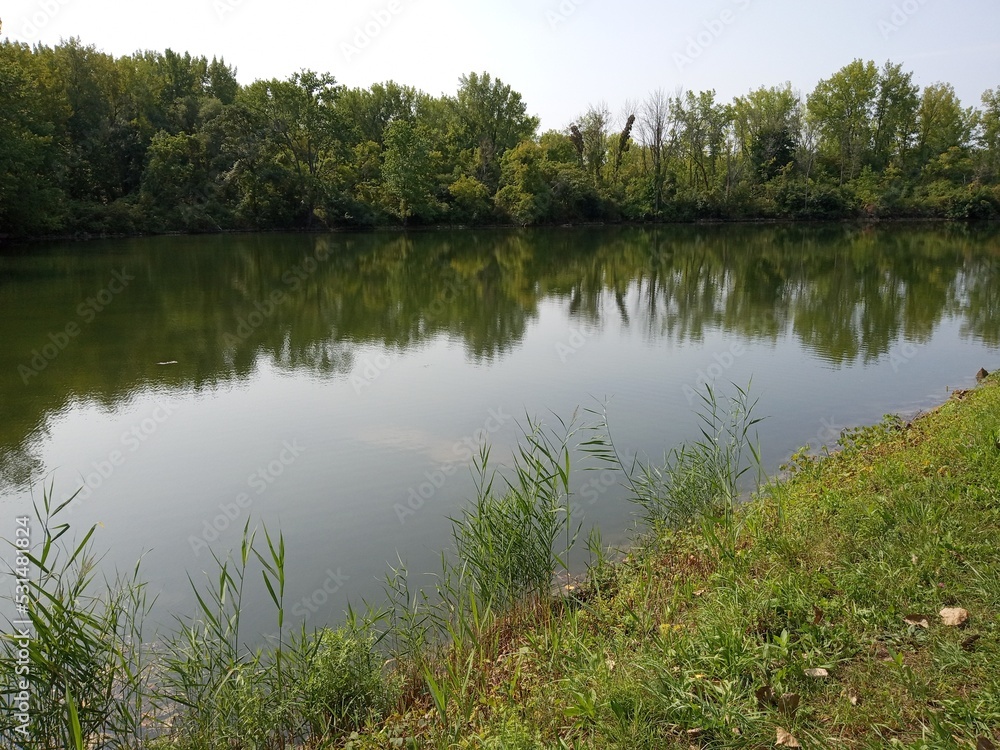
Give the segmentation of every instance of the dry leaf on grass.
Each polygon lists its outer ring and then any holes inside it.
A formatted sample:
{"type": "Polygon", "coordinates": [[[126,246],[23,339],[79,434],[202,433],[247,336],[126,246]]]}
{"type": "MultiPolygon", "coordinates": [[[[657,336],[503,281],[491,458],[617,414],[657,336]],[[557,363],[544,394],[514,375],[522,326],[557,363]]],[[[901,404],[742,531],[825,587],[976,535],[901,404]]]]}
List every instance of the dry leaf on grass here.
{"type": "Polygon", "coordinates": [[[979,634],[975,634],[970,636],[963,641],[961,645],[962,649],[967,652],[970,652],[974,650],[978,641],[979,641],[982,636],[979,634]]]}
{"type": "Polygon", "coordinates": [[[939,614],[944,625],[952,627],[960,627],[966,624],[969,618],[969,612],[962,608],[943,608],[939,614]]]}
{"type": "Polygon", "coordinates": [[[756,689],[755,694],[758,704],[762,708],[769,708],[774,707],[780,712],[790,717],[794,717],[800,705],[800,695],[793,693],[786,693],[778,697],[769,685],[756,689]]]}
{"type": "Polygon", "coordinates": [[[756,690],[755,694],[759,705],[763,708],[775,705],[775,696],[772,688],[767,685],[756,690]]]}
{"type": "Polygon", "coordinates": [[[794,717],[800,705],[800,695],[793,693],[785,693],[777,701],[777,705],[778,711],[790,717],[794,717]]]}
{"type": "Polygon", "coordinates": [[[776,746],[795,748],[801,748],[801,745],[795,737],[785,729],[778,727],[776,731],[776,746]]]}
{"type": "Polygon", "coordinates": [[[996,750],[995,744],[988,738],[984,736],[979,736],[981,737],[977,737],[976,744],[976,750],[996,750]]]}
{"type": "Polygon", "coordinates": [[[822,623],[825,614],[823,610],[813,604],[814,615],[813,624],[814,626],[819,625],[822,623]]]}
{"type": "Polygon", "coordinates": [[[907,624],[916,627],[920,627],[925,629],[929,629],[929,618],[926,616],[918,614],[910,614],[903,618],[907,624]]]}

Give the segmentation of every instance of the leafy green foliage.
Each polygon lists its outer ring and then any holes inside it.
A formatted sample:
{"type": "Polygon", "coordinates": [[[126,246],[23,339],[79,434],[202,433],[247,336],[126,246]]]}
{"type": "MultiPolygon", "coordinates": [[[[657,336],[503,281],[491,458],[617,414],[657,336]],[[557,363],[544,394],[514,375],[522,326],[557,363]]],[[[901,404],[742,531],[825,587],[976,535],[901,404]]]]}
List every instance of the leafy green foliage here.
{"type": "Polygon", "coordinates": [[[416,215],[426,219],[432,219],[439,205],[434,196],[435,176],[433,165],[436,159],[428,135],[419,127],[405,120],[396,120],[385,131],[385,149],[382,166],[382,176],[386,210],[404,222],[416,215]]]}
{"type": "Polygon", "coordinates": [[[535,134],[539,119],[527,115],[527,108],[520,95],[508,85],[484,72],[480,74],[473,72],[461,77],[458,93],[453,103],[454,121],[453,130],[462,161],[477,179],[495,191],[500,175],[500,162],[507,151],[535,134]]]}
{"type": "Polygon", "coordinates": [[[384,674],[382,656],[377,649],[378,638],[375,634],[350,624],[338,630],[324,629],[311,636],[300,651],[309,654],[310,658],[301,662],[298,679],[293,690],[315,736],[344,735],[364,726],[369,722],[383,719],[395,702],[395,686],[384,674]]]}
{"type": "Polygon", "coordinates": [[[55,123],[51,121],[62,114],[48,108],[58,101],[50,93],[48,78],[40,60],[33,56],[27,46],[7,42],[0,45],[0,131],[4,135],[0,140],[0,233],[37,234],[58,229],[64,212],[64,191],[50,178],[58,162],[58,147],[54,135],[55,123]]]}
{"type": "Polygon", "coordinates": [[[999,216],[1000,148],[996,91],[986,91],[979,109],[963,107],[949,83],[931,84],[921,92],[899,64],[854,60],[802,98],[788,86],[758,89],[727,103],[718,101],[714,91],[655,93],[633,110],[615,118],[603,104],[591,106],[563,130],[537,135],[538,122],[517,90],[484,72],[461,76],[455,96],[433,96],[393,81],[347,90],[328,74],[303,69],[285,79],[259,80],[242,87],[225,61],[165,50],[115,58],[73,38],[53,47],[0,43],[0,237],[74,232],[115,233],[427,224],[478,224],[506,221],[521,225],[616,220],[689,221],[698,219],[908,217],[979,219],[999,216]]]}
{"type": "Polygon", "coordinates": [[[556,569],[567,567],[555,546],[565,533],[565,553],[572,547],[576,537],[572,524],[569,501],[570,449],[568,441],[572,438],[573,430],[564,428],[562,436],[554,435],[536,424],[529,424],[513,465],[513,477],[504,477],[502,489],[494,490],[496,476],[488,472],[489,452],[486,448],[479,458],[477,496],[474,504],[453,521],[455,553],[463,574],[468,577],[475,597],[484,605],[502,610],[527,597],[543,597],[548,594],[556,569]]]}

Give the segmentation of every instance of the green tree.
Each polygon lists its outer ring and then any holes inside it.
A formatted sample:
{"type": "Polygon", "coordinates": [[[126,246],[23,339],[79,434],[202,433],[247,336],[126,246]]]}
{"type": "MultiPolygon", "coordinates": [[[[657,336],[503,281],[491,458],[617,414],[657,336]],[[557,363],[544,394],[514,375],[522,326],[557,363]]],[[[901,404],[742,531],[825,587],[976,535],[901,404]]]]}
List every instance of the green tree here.
{"type": "Polygon", "coordinates": [[[235,69],[228,67],[222,57],[218,59],[213,57],[211,63],[208,64],[205,75],[205,90],[208,95],[218,100],[225,105],[229,105],[235,102],[240,89],[235,69]]]}
{"type": "Polygon", "coordinates": [[[964,148],[968,146],[972,128],[973,118],[973,111],[963,109],[953,87],[945,83],[936,83],[925,88],[920,102],[918,121],[917,152],[920,164],[926,164],[934,160],[952,148],[964,148]]]}
{"type": "Polygon", "coordinates": [[[734,135],[741,156],[750,166],[750,173],[755,181],[766,182],[777,176],[784,168],[795,160],[795,152],[799,142],[801,123],[801,101],[788,82],[782,87],[760,88],[734,100],[732,108],[734,135]]]}
{"type": "Polygon", "coordinates": [[[612,174],[615,185],[618,186],[622,166],[627,154],[631,149],[632,143],[632,134],[636,120],[635,114],[628,110],[622,130],[613,144],[612,174]]]}
{"type": "Polygon", "coordinates": [[[877,170],[883,170],[891,164],[900,162],[912,145],[916,124],[919,89],[912,82],[912,73],[903,73],[901,66],[886,62],[879,75],[878,89],[873,112],[871,166],[877,170]]]}
{"type": "Polygon", "coordinates": [[[678,140],[680,157],[685,165],[687,185],[693,191],[701,189],[710,194],[715,187],[719,158],[725,152],[726,140],[731,120],[729,108],[715,102],[715,91],[704,91],[696,95],[689,90],[684,96],[676,96],[672,103],[674,111],[672,116],[679,126],[678,140]]]}
{"type": "Polygon", "coordinates": [[[994,182],[1000,179],[1000,86],[995,89],[987,90],[982,97],[983,108],[978,125],[978,158],[980,179],[985,182],[994,182]]]}
{"type": "Polygon", "coordinates": [[[325,222],[335,194],[336,170],[341,158],[341,122],[335,109],[340,90],[332,76],[305,70],[285,80],[256,81],[243,91],[239,101],[245,111],[241,135],[244,143],[249,139],[266,139],[266,144],[261,151],[258,144],[247,144],[269,162],[270,174],[263,177],[275,182],[274,187],[283,191],[288,184],[292,189],[288,199],[295,204],[292,210],[296,223],[310,227],[317,221],[325,222]]]}
{"type": "Polygon", "coordinates": [[[463,154],[472,175],[495,192],[499,184],[501,161],[505,153],[525,139],[534,136],[539,120],[527,114],[527,109],[521,95],[498,79],[494,80],[488,73],[471,73],[461,77],[459,90],[453,104],[455,115],[455,137],[459,151],[463,154]]]}
{"type": "Polygon", "coordinates": [[[65,107],[49,86],[43,83],[45,73],[31,69],[38,63],[26,45],[5,41],[0,44],[0,159],[0,234],[28,235],[61,229],[64,216],[64,193],[52,176],[59,173],[59,152],[53,132],[56,111],[65,107]]]}
{"type": "Polygon", "coordinates": [[[343,91],[338,101],[338,107],[355,144],[370,141],[384,147],[386,130],[394,122],[401,119],[412,121],[416,116],[417,107],[421,95],[416,89],[389,81],[383,84],[376,83],[369,89],[352,89],[343,91]]]}
{"type": "Polygon", "coordinates": [[[618,129],[605,105],[592,106],[567,132],[536,135],[538,120],[530,116],[521,95],[484,72],[462,76],[456,96],[433,96],[393,81],[345,91],[330,75],[305,70],[286,79],[260,80],[242,88],[227,62],[169,50],[140,52],[117,58],[73,38],[55,46],[0,45],[0,235],[61,231],[122,232],[145,230],[296,227],[438,221],[478,223],[502,216],[524,224],[588,219],[810,218],[917,215],[971,218],[994,216],[1000,207],[1000,89],[985,92],[981,111],[963,108],[950,84],[933,84],[920,93],[900,64],[854,61],[821,82],[804,103],[790,85],[754,90],[725,104],[711,91],[666,96],[660,89],[639,106],[626,105],[618,129]]]}
{"type": "Polygon", "coordinates": [[[181,133],[173,135],[161,130],[154,138],[148,152],[148,164],[143,177],[141,201],[145,211],[162,229],[207,230],[221,230],[228,222],[221,204],[221,191],[212,169],[208,140],[204,134],[191,134],[181,133]]]}
{"type": "Polygon", "coordinates": [[[872,121],[878,89],[879,73],[874,63],[855,60],[828,79],[821,80],[807,101],[808,116],[816,126],[821,138],[820,148],[828,157],[839,174],[841,185],[854,178],[859,172],[872,141],[872,121]]]}
{"type": "Polygon", "coordinates": [[[591,105],[585,114],[579,118],[576,126],[582,146],[581,158],[584,169],[595,186],[600,186],[603,182],[603,172],[608,159],[610,140],[608,130],[611,116],[606,104],[602,102],[598,106],[591,105]]]}
{"type": "Polygon", "coordinates": [[[382,168],[385,205],[389,212],[405,223],[411,218],[416,217],[425,221],[431,220],[439,210],[440,206],[434,195],[435,184],[434,159],[429,138],[416,123],[400,119],[390,124],[385,131],[386,148],[382,168]]]}
{"type": "Polygon", "coordinates": [[[124,189],[116,169],[118,158],[112,143],[112,133],[116,124],[116,111],[121,90],[117,66],[113,58],[100,52],[93,46],[85,46],[75,37],[55,48],[48,61],[54,68],[54,74],[64,86],[70,114],[61,126],[65,129],[60,133],[65,148],[66,184],[69,195],[77,201],[103,205],[123,196],[124,189]]]}
{"type": "Polygon", "coordinates": [[[502,188],[496,194],[496,206],[521,225],[546,222],[561,222],[600,218],[602,210],[601,200],[590,175],[579,164],[575,147],[569,137],[563,134],[551,132],[543,135],[539,142],[527,139],[504,156],[502,188]]]}
{"type": "Polygon", "coordinates": [[[648,190],[641,188],[641,193],[648,193],[651,199],[647,208],[641,212],[657,217],[661,215],[667,171],[667,163],[676,146],[676,128],[672,127],[671,118],[675,111],[671,105],[671,101],[662,89],[657,89],[649,95],[640,108],[639,125],[639,132],[643,148],[643,162],[645,166],[645,156],[649,155],[649,170],[645,176],[648,181],[648,190]]]}
{"type": "Polygon", "coordinates": [[[448,191],[451,201],[450,217],[454,220],[463,223],[477,224],[488,220],[492,215],[492,207],[488,188],[476,179],[462,174],[452,183],[448,187],[448,191]]]}
{"type": "Polygon", "coordinates": [[[502,166],[502,185],[495,197],[496,206],[506,213],[518,224],[527,225],[541,221],[549,213],[551,198],[551,189],[546,179],[544,164],[546,156],[542,148],[534,141],[526,140],[504,155],[502,166]]]}

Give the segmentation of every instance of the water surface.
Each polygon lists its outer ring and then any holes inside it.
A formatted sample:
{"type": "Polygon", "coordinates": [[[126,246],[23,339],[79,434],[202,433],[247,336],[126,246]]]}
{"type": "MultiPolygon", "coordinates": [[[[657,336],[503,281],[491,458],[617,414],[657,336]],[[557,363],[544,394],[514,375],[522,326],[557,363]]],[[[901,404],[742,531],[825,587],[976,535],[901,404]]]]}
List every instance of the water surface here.
{"type": "MultiPolygon", "coordinates": [[[[81,529],[100,522],[96,547],[109,550],[104,566],[128,568],[144,553],[145,576],[159,595],[158,616],[192,611],[186,575],[211,569],[211,553],[234,547],[247,520],[283,530],[288,550],[290,611],[316,625],[337,619],[347,600],[379,599],[379,577],[401,557],[416,572],[431,571],[448,537],[448,520],[472,494],[471,456],[486,439],[499,459],[510,455],[526,417],[569,419],[576,409],[606,405],[622,453],[661,457],[666,448],[696,435],[695,395],[705,382],[750,384],[765,420],[759,431],[768,470],[774,471],[799,445],[829,443],[843,427],[876,421],[886,412],[912,413],[947,399],[947,388],[970,386],[979,367],[1000,364],[1000,243],[996,229],[941,226],[862,228],[832,227],[691,227],[648,229],[581,229],[414,234],[173,237],[34,246],[0,254],[0,517],[10,537],[14,520],[49,483],[59,499],[83,487],[71,519],[81,529]]],[[[615,479],[594,472],[577,474],[577,502],[608,540],[624,540],[633,513],[615,479]]],[[[263,605],[251,615],[251,626],[264,633],[273,626],[263,605]]]]}

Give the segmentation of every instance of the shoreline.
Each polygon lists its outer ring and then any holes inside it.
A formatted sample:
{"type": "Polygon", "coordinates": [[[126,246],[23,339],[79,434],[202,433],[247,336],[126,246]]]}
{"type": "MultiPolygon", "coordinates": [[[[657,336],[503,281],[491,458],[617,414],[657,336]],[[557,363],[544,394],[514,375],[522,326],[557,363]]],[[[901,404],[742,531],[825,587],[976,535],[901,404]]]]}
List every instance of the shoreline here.
{"type": "MultiPolygon", "coordinates": [[[[640,667],[636,676],[662,669],[660,680],[678,682],[679,697],[706,710],[721,696],[698,689],[726,684],[711,655],[716,648],[701,640],[706,615],[698,611],[728,604],[746,613],[731,623],[751,641],[762,636],[765,656],[772,638],[795,652],[821,635],[843,637],[841,619],[857,618],[843,589],[827,579],[843,564],[842,576],[858,563],[837,559],[822,532],[835,515],[865,502],[862,492],[882,465],[899,461],[932,484],[952,479],[956,489],[975,486],[974,470],[963,476],[949,463],[938,466],[919,457],[926,451],[951,453],[960,443],[940,434],[951,428],[973,436],[977,420],[984,415],[1000,428],[1000,377],[991,374],[971,389],[954,388],[947,399],[896,424],[885,423],[846,430],[849,439],[840,450],[820,456],[800,457],[791,472],[774,479],[740,510],[744,531],[691,529],[656,533],[622,552],[607,568],[592,571],[586,584],[559,587],[557,623],[524,622],[507,653],[517,651],[518,643],[536,644],[539,632],[577,632],[581,622],[596,618],[605,628],[579,637],[604,643],[608,654],[603,664],[583,663],[572,668],[611,691],[656,700],[642,685],[625,688],[615,666],[640,667]],[[825,594],[808,595],[782,616],[783,624],[770,624],[755,638],[753,609],[758,585],[772,586],[785,575],[818,581],[825,594]],[[648,595],[650,629],[640,628],[638,637],[613,637],[624,621],[601,613],[644,617],[636,598],[648,595]],[[792,546],[787,564],[772,544],[788,544],[792,535],[815,540],[819,547],[792,546]],[[804,568],[782,568],[798,559],[822,563],[804,568]],[[666,648],[674,656],[660,667],[656,661],[666,648]],[[829,492],[845,498],[830,505],[823,498],[829,492]],[[578,600],[579,605],[567,608],[559,602],[578,600]]],[[[903,741],[923,736],[932,724],[925,691],[935,666],[920,657],[933,643],[957,645],[968,658],[957,679],[954,675],[932,706],[961,702],[967,679],[979,680],[977,661],[989,670],[995,686],[1000,643],[993,626],[998,610],[962,591],[953,576],[938,572],[927,589],[899,590],[895,579],[886,579],[895,596],[865,590],[877,583],[861,575],[857,592],[886,608],[886,617],[874,611],[875,621],[854,635],[865,648],[835,646],[834,653],[811,653],[815,644],[798,658],[767,667],[766,655],[751,683],[740,688],[742,708],[723,724],[706,726],[707,713],[672,715],[665,727],[654,712],[647,720],[659,720],[663,747],[711,746],[754,747],[775,745],[775,736],[799,737],[808,748],[849,736],[859,742],[874,741],[881,727],[903,741]],[[912,697],[893,688],[901,673],[911,681],[912,697]],[[902,633],[898,646],[885,633],[902,633]],[[937,605],[920,605],[929,596],[937,605]]],[[[948,740],[963,739],[955,747],[991,748],[999,739],[1000,700],[987,701],[982,720],[949,727],[948,740]]],[[[1000,500],[992,483],[992,520],[964,527],[966,532],[988,541],[1000,530],[1000,500]]],[[[605,702],[604,713],[596,709],[590,724],[615,737],[616,710],[605,702]]],[[[558,709],[561,719],[580,730],[571,700],[558,709]]],[[[894,564],[919,566],[924,554],[916,551],[894,564]]],[[[518,723],[525,737],[539,738],[533,722],[518,723]]],[[[999,428],[984,443],[1000,454],[999,428]]],[[[907,482],[900,476],[899,502],[908,503],[907,482]]],[[[507,732],[506,724],[484,721],[493,732],[507,732]]],[[[609,742],[583,743],[583,747],[628,746],[609,742]]],[[[923,537],[928,531],[917,521],[911,532],[923,537]]],[[[548,688],[543,680],[531,688],[536,696],[548,688]]],[[[1000,459],[988,459],[991,469],[1000,475],[1000,459]]],[[[363,734],[358,748],[376,748],[363,734]]],[[[852,550],[859,541],[846,536],[843,540],[852,550]]],[[[968,560],[973,567],[983,569],[983,560],[968,560]]],[[[498,698],[489,690],[479,701],[498,698]]],[[[906,517],[886,522],[913,524],[906,517]]],[[[377,737],[393,736],[382,727],[377,737]]]]}
{"type": "Polygon", "coordinates": [[[92,234],[84,232],[26,237],[0,236],[0,250],[34,246],[39,244],[68,242],[83,243],[105,240],[138,239],[164,237],[214,237],[260,235],[335,235],[426,234],[453,232],[527,231],[536,230],[603,228],[650,228],[740,226],[790,226],[819,227],[823,226],[862,227],[889,225],[929,225],[983,227],[1000,225],[1000,219],[952,219],[944,217],[846,217],[826,219],[767,218],[745,219],[704,219],[685,221],[604,221],[521,225],[510,223],[471,225],[455,224],[408,226],[386,225],[367,227],[279,228],[267,229],[231,229],[207,231],[179,231],[92,234]]]}
{"type": "MultiPolygon", "coordinates": [[[[709,504],[682,523],[651,526],[627,548],[603,550],[584,576],[550,579],[556,590],[466,612],[448,626],[444,642],[390,606],[381,614],[349,612],[345,621],[283,643],[284,660],[268,650],[248,655],[238,635],[239,596],[228,606],[204,590],[204,622],[180,633],[183,649],[202,644],[181,662],[163,663],[175,653],[168,644],[141,658],[147,646],[96,636],[85,658],[100,658],[101,649],[120,648],[106,667],[114,678],[122,656],[145,659],[123,681],[151,672],[160,681],[142,688],[156,693],[155,705],[177,709],[168,726],[143,716],[151,748],[206,748],[210,733],[252,710],[258,730],[293,747],[309,747],[287,731],[335,704],[352,707],[331,726],[333,746],[372,750],[388,747],[454,747],[456,741],[506,749],[561,745],[583,748],[759,747],[772,745],[822,747],[847,740],[849,746],[873,747],[892,736],[909,748],[940,724],[948,732],[935,747],[992,747],[1000,738],[1000,609],[994,574],[1000,558],[1000,373],[912,417],[846,430],[841,449],[818,456],[796,454],[788,474],[766,481],[748,502],[729,503],[720,514],[709,504]],[[211,695],[176,694],[178,674],[206,686],[211,695]],[[937,666],[947,654],[947,674],[937,666]]],[[[256,550],[276,603],[283,569],[284,542],[272,533],[256,550]]],[[[479,528],[466,523],[494,512],[481,504],[456,532],[479,528]]],[[[101,711],[101,697],[76,693],[91,711],[101,711]]],[[[233,594],[247,570],[244,563],[229,575],[233,594]]],[[[462,592],[443,578],[445,598],[462,592]]],[[[77,643],[45,643],[58,654],[77,643]]],[[[38,710],[62,712],[62,700],[38,710]]],[[[403,576],[400,593],[411,594],[403,576]]],[[[559,450],[542,456],[562,460],[559,450]]]]}

